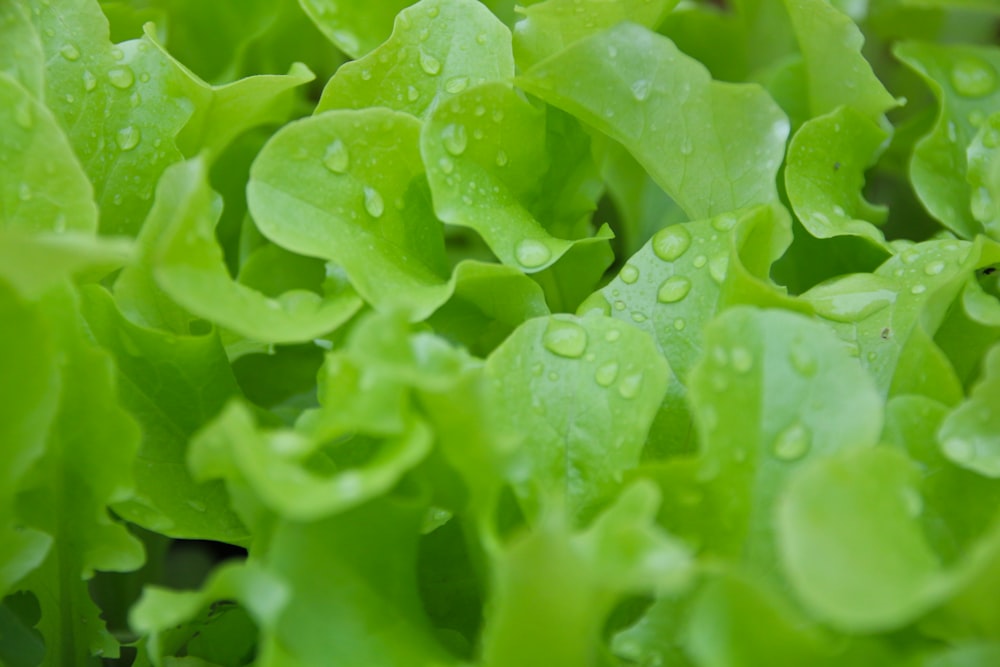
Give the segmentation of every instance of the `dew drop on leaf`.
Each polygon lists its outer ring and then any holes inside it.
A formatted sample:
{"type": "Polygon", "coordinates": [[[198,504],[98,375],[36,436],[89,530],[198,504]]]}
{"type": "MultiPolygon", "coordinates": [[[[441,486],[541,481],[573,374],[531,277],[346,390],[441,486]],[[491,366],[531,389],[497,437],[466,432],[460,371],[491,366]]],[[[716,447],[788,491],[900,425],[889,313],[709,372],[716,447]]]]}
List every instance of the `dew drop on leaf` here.
{"type": "Polygon", "coordinates": [[[442,142],[446,150],[453,155],[458,156],[464,152],[468,142],[465,125],[457,124],[452,123],[447,125],[442,131],[442,142]]]}
{"type": "Polygon", "coordinates": [[[449,79],[445,84],[445,91],[451,94],[456,94],[464,90],[468,87],[469,81],[468,77],[459,76],[449,79]]]}
{"type": "Polygon", "coordinates": [[[419,63],[422,70],[427,74],[433,76],[439,74],[441,70],[441,64],[439,60],[432,55],[421,50],[419,57],[419,63]]]}
{"type": "Polygon", "coordinates": [[[685,227],[678,225],[673,225],[657,232],[652,238],[652,247],[655,254],[663,261],[674,261],[683,255],[691,245],[691,235],[685,227]]]}
{"type": "Polygon", "coordinates": [[[644,101],[649,95],[651,85],[649,80],[645,79],[638,79],[632,84],[631,88],[633,95],[637,101],[644,101]]]}
{"type": "Polygon", "coordinates": [[[793,369],[803,377],[812,377],[815,373],[817,369],[817,362],[816,358],[811,351],[801,344],[793,344],[790,351],[790,361],[793,369]]]}
{"type": "Polygon", "coordinates": [[[687,278],[682,276],[674,276],[667,279],[661,284],[657,293],[657,300],[662,303],[674,303],[680,301],[686,297],[690,290],[691,284],[687,278]]]}
{"type": "Polygon", "coordinates": [[[621,396],[626,399],[633,399],[638,395],[642,385],[643,377],[642,371],[625,376],[618,385],[618,391],[621,396]]]}
{"type": "Polygon", "coordinates": [[[794,461],[803,457],[808,451],[810,444],[810,438],[809,433],[805,426],[800,423],[796,422],[786,428],[777,435],[773,445],[773,455],[782,461],[794,461]]]}
{"type": "Polygon", "coordinates": [[[515,249],[515,257],[519,264],[527,268],[536,268],[546,263],[551,258],[551,253],[548,247],[543,243],[539,241],[531,239],[524,239],[518,243],[515,249]]]}
{"type": "Polygon", "coordinates": [[[454,169],[454,163],[450,158],[446,157],[441,157],[438,162],[438,166],[444,174],[449,174],[453,173],[454,169]]]}
{"type": "Polygon", "coordinates": [[[78,48],[73,43],[66,43],[60,50],[60,54],[67,60],[72,62],[78,60],[81,54],[78,48]]]}
{"type": "Polygon", "coordinates": [[[327,146],[323,159],[324,166],[332,172],[339,174],[346,173],[349,167],[350,161],[350,157],[348,149],[341,139],[337,138],[327,146]]]}
{"type": "Polygon", "coordinates": [[[620,273],[620,277],[623,282],[627,284],[634,284],[637,280],[639,276],[639,270],[634,265],[626,264],[622,269],[620,273]]]}
{"type": "Polygon", "coordinates": [[[729,259],[728,254],[723,253],[710,260],[709,265],[709,274],[716,283],[722,283],[727,273],[729,259]]]}
{"type": "Polygon", "coordinates": [[[939,275],[944,270],[945,266],[944,262],[940,261],[935,261],[926,265],[924,269],[924,273],[929,276],[939,275]]]}
{"type": "Polygon", "coordinates": [[[97,84],[97,80],[93,73],[86,69],[83,73],[82,78],[85,91],[89,92],[94,90],[97,84]]]}
{"type": "Polygon", "coordinates": [[[543,335],[543,345],[550,352],[558,356],[569,358],[579,358],[585,352],[588,337],[586,331],[578,324],[571,321],[551,318],[543,335]]]}
{"type": "Polygon", "coordinates": [[[603,364],[597,368],[595,375],[595,381],[602,387],[608,387],[614,382],[617,377],[619,369],[619,363],[612,361],[603,364]]]}
{"type": "Polygon", "coordinates": [[[960,95],[972,98],[982,97],[995,91],[997,74],[989,64],[975,57],[967,57],[960,60],[953,65],[950,74],[951,84],[960,95]]]}
{"type": "Polygon", "coordinates": [[[369,186],[364,186],[364,205],[366,210],[373,218],[377,218],[381,217],[384,211],[384,202],[380,193],[375,189],[369,186]]]}
{"type": "Polygon", "coordinates": [[[134,126],[129,125],[119,130],[116,135],[116,143],[122,151],[128,151],[134,149],[138,144],[141,138],[141,133],[139,129],[134,126]]]}
{"type": "Polygon", "coordinates": [[[498,167],[503,167],[507,165],[509,161],[508,155],[503,149],[499,149],[495,158],[495,162],[498,167]]]}
{"type": "Polygon", "coordinates": [[[123,90],[130,88],[134,83],[134,75],[131,69],[127,66],[111,68],[108,72],[108,81],[115,87],[123,90]]]}
{"type": "Polygon", "coordinates": [[[18,198],[22,201],[28,201],[32,199],[33,194],[30,187],[27,182],[23,182],[19,184],[18,191],[18,198]]]}

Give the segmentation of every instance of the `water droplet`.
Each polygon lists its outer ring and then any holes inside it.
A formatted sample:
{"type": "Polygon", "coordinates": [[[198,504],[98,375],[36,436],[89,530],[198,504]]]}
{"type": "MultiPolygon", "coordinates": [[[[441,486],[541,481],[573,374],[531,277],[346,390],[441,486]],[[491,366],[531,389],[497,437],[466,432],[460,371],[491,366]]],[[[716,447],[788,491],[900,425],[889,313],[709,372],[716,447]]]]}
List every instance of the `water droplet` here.
{"type": "Polygon", "coordinates": [[[906,486],[901,489],[901,496],[904,507],[908,515],[915,518],[919,516],[923,510],[923,500],[921,494],[914,487],[906,486]]]}
{"type": "Polygon", "coordinates": [[[607,51],[608,57],[611,59],[615,59],[618,54],[617,48],[613,45],[609,45],[607,51]]]}
{"type": "Polygon", "coordinates": [[[503,167],[507,165],[509,161],[508,155],[503,149],[499,149],[495,158],[495,162],[498,167],[503,167]]]}
{"type": "Polygon", "coordinates": [[[796,421],[777,435],[773,445],[773,454],[779,459],[785,461],[794,461],[800,459],[809,451],[810,439],[809,433],[805,426],[796,421]]]}
{"type": "Polygon", "coordinates": [[[25,182],[20,182],[18,190],[18,196],[21,201],[28,201],[32,199],[33,194],[29,184],[25,182]]]}
{"type": "Polygon", "coordinates": [[[134,149],[138,144],[141,138],[141,133],[139,129],[131,125],[120,129],[116,135],[116,143],[122,151],[128,151],[134,149]]]}
{"type": "Polygon", "coordinates": [[[924,293],[927,289],[925,285],[919,283],[912,286],[910,290],[911,294],[918,295],[924,293]]]}
{"type": "Polygon", "coordinates": [[[521,265],[527,268],[536,268],[546,263],[551,258],[551,252],[545,244],[539,241],[532,239],[524,239],[518,243],[515,249],[515,258],[521,265]]]}
{"type": "Polygon", "coordinates": [[[124,53],[121,49],[117,47],[113,47],[110,52],[113,58],[120,61],[124,58],[124,53]]]}
{"type": "Polygon", "coordinates": [[[418,89],[414,86],[410,85],[407,89],[407,97],[408,101],[413,102],[417,101],[420,95],[418,89]]]}
{"type": "Polygon", "coordinates": [[[360,73],[362,80],[367,81],[371,80],[372,76],[371,70],[367,68],[363,68],[360,73]]]}
{"type": "Polygon", "coordinates": [[[457,156],[462,154],[466,149],[468,141],[465,127],[464,125],[452,123],[447,125],[442,131],[442,142],[446,150],[453,155],[457,156]]]}
{"type": "Polygon", "coordinates": [[[617,341],[620,337],[621,333],[619,329],[611,329],[606,332],[604,337],[607,342],[613,342],[617,341]]]}
{"type": "Polygon", "coordinates": [[[479,33],[476,37],[476,42],[480,45],[484,45],[487,43],[488,39],[487,35],[484,33],[479,33]]]}
{"type": "Polygon", "coordinates": [[[963,438],[957,437],[952,437],[943,442],[942,447],[944,454],[951,460],[960,464],[966,464],[972,461],[975,457],[975,449],[972,443],[963,438]]]}
{"type": "Polygon", "coordinates": [[[423,51],[421,51],[419,57],[419,63],[422,70],[427,74],[432,76],[440,73],[441,69],[441,63],[434,56],[423,51]]]}
{"type": "Polygon", "coordinates": [[[620,311],[624,311],[626,307],[626,305],[623,301],[619,300],[615,300],[614,306],[615,310],[620,311]]]}
{"type": "Polygon", "coordinates": [[[451,174],[454,169],[454,163],[450,158],[446,157],[441,157],[438,162],[438,165],[441,171],[446,174],[451,174]]]}
{"type": "Polygon", "coordinates": [[[924,273],[929,276],[933,276],[942,273],[945,267],[945,263],[942,261],[935,261],[926,265],[924,269],[924,273]]]}
{"type": "Polygon", "coordinates": [[[469,77],[459,76],[449,79],[445,84],[445,91],[451,94],[455,94],[459,93],[467,88],[469,83],[469,77]]]}
{"type": "Polygon", "coordinates": [[[680,145],[680,153],[684,156],[690,156],[693,152],[693,145],[690,139],[685,137],[682,141],[680,145]]]}
{"type": "Polygon", "coordinates": [[[711,224],[714,229],[720,232],[724,232],[733,228],[737,222],[737,218],[730,214],[724,214],[714,219],[711,224]]]}
{"type": "Polygon", "coordinates": [[[704,267],[708,260],[706,256],[702,254],[698,254],[693,261],[693,266],[696,268],[700,268],[704,267]]]}
{"type": "Polygon", "coordinates": [[[638,79],[631,86],[632,93],[636,100],[641,101],[645,100],[649,95],[651,84],[649,80],[643,79],[638,79]]]}
{"type": "Polygon", "coordinates": [[[622,379],[618,386],[618,391],[621,396],[626,399],[630,399],[634,398],[638,395],[642,385],[643,377],[642,371],[628,375],[622,379]]]}
{"type": "Polygon", "coordinates": [[[798,342],[791,347],[790,354],[790,361],[794,369],[800,374],[805,377],[812,377],[815,373],[817,369],[817,362],[816,358],[811,351],[798,342]]]}
{"type": "Polygon", "coordinates": [[[661,284],[657,294],[658,301],[662,303],[674,303],[683,300],[691,289],[691,284],[689,280],[682,276],[674,276],[667,279],[661,284]]]}
{"type": "Polygon", "coordinates": [[[338,174],[343,174],[347,172],[350,162],[350,157],[348,149],[341,139],[337,138],[327,146],[323,159],[324,166],[331,171],[338,174]]]}
{"type": "Polygon", "coordinates": [[[635,311],[631,313],[631,318],[634,322],[639,323],[645,322],[648,318],[645,314],[640,312],[635,311]]]}
{"type": "Polygon", "coordinates": [[[595,378],[596,383],[603,387],[608,387],[614,382],[617,377],[619,369],[619,363],[612,361],[603,364],[596,369],[595,378]]]}
{"type": "Polygon", "coordinates": [[[634,284],[637,280],[639,276],[639,270],[634,266],[630,264],[626,264],[622,269],[619,276],[624,283],[629,284],[634,284]]]}
{"type": "Polygon", "coordinates": [[[577,323],[569,320],[561,319],[550,319],[543,336],[543,344],[546,349],[555,355],[567,358],[578,358],[583,355],[586,348],[588,339],[586,331],[577,323]]]}
{"type": "Polygon", "coordinates": [[[990,94],[996,87],[996,74],[991,65],[976,57],[965,57],[954,64],[951,70],[950,79],[953,87],[959,94],[968,97],[977,98],[990,94]]]}
{"type": "Polygon", "coordinates": [[[75,61],[79,59],[81,54],[78,48],[73,43],[66,43],[60,50],[60,54],[69,61],[75,61]]]}
{"type": "Polygon", "coordinates": [[[683,255],[691,244],[691,237],[686,227],[679,225],[672,225],[656,233],[652,240],[652,247],[655,254],[663,261],[674,261],[683,255]]]}
{"type": "Polygon", "coordinates": [[[378,218],[382,216],[384,211],[384,205],[383,198],[377,190],[368,186],[364,186],[364,206],[369,215],[374,218],[378,218]]]}
{"type": "Polygon", "coordinates": [[[131,69],[127,66],[111,68],[108,72],[108,81],[115,87],[121,89],[127,89],[133,85],[134,81],[134,75],[131,69]]]}
{"type": "Polygon", "coordinates": [[[739,346],[732,349],[731,353],[731,357],[733,368],[739,373],[745,373],[752,369],[753,363],[753,356],[746,348],[739,346]]]}
{"type": "Polygon", "coordinates": [[[729,257],[728,254],[721,254],[709,261],[709,274],[716,283],[722,283],[725,278],[727,273],[729,257]]]}
{"type": "Polygon", "coordinates": [[[142,72],[139,76],[139,81],[142,83],[147,83],[149,82],[151,78],[148,72],[142,72]]]}
{"type": "Polygon", "coordinates": [[[82,77],[84,88],[87,92],[93,91],[96,88],[97,80],[93,73],[86,69],[83,73],[82,77]]]}
{"type": "Polygon", "coordinates": [[[676,318],[673,323],[673,328],[677,331],[682,331],[686,326],[685,320],[681,318],[676,318]]]}

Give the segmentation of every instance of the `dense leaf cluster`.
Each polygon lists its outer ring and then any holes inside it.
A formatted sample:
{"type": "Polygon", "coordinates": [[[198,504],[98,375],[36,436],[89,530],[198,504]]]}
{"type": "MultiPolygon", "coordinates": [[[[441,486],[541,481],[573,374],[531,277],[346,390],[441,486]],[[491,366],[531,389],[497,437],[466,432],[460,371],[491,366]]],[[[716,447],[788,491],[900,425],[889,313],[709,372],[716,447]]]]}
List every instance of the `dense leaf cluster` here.
{"type": "Polygon", "coordinates": [[[166,667],[517,667],[652,666],[984,667],[1000,664],[1000,200],[1000,4],[993,0],[531,0],[517,7],[509,0],[0,0],[0,666],[113,664],[166,667]]]}

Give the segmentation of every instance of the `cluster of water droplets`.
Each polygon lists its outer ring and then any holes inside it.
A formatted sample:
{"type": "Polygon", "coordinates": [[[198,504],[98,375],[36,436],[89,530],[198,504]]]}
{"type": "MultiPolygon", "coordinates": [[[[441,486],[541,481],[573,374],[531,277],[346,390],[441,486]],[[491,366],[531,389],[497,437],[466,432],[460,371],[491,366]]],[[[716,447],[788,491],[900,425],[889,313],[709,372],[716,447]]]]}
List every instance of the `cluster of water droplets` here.
{"type": "MultiPolygon", "coordinates": [[[[552,319],[549,323],[543,335],[542,342],[545,349],[556,356],[568,359],[583,359],[589,363],[596,363],[596,354],[586,352],[589,341],[589,333],[579,324],[571,320],[552,319]]],[[[635,398],[640,393],[644,378],[642,370],[622,373],[622,363],[614,358],[597,363],[593,376],[594,381],[601,389],[616,386],[617,393],[623,398],[629,400],[635,398]]],[[[621,339],[621,329],[611,328],[603,333],[603,342],[614,344],[621,339]]]]}

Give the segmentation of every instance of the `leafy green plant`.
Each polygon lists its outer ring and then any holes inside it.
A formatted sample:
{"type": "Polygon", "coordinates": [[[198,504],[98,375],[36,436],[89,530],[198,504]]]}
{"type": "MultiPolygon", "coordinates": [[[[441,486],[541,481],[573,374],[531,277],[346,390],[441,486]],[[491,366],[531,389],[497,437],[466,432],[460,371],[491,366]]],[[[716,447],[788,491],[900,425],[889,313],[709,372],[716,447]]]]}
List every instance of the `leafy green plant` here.
{"type": "Polygon", "coordinates": [[[167,667],[338,667],[829,666],[985,667],[1000,664],[1000,186],[1000,5],[992,0],[539,0],[432,0],[359,3],[353,0],[12,0],[0,3],[0,665],[20,667],[104,664],[167,667]]]}

